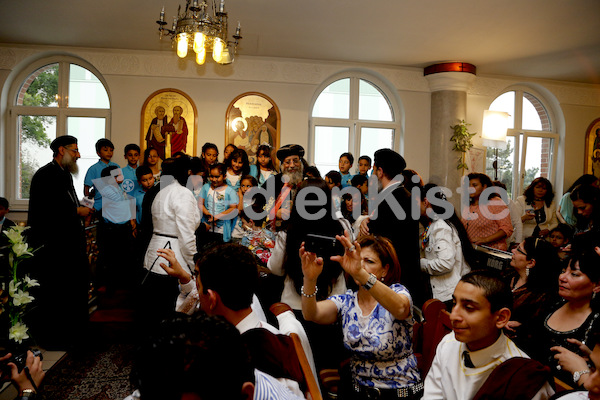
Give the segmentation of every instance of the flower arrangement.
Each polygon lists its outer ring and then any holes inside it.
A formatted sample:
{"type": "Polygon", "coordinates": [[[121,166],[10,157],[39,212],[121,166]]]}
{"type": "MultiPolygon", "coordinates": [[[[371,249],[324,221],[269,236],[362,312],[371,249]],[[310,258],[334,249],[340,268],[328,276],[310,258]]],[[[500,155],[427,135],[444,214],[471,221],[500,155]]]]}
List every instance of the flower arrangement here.
{"type": "Polygon", "coordinates": [[[6,282],[2,282],[2,288],[0,292],[2,299],[0,306],[0,313],[7,313],[9,320],[8,339],[20,344],[25,340],[29,338],[28,329],[23,320],[23,317],[30,304],[34,301],[34,297],[30,295],[29,291],[32,287],[39,286],[38,282],[26,275],[22,276],[18,275],[18,267],[21,261],[33,256],[34,250],[27,245],[23,233],[28,227],[16,226],[8,229],[3,232],[9,241],[8,264],[8,296],[6,296],[6,282]]]}

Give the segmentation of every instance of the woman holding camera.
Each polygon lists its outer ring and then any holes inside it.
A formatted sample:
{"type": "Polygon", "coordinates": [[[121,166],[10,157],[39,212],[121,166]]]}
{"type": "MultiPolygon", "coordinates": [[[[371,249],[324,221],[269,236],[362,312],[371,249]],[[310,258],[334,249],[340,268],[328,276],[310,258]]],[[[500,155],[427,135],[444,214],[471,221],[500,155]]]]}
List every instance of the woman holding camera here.
{"type": "Polygon", "coordinates": [[[303,280],[304,284],[301,289],[303,314],[306,319],[321,324],[332,324],[341,319],[345,347],[351,352],[352,387],[344,398],[358,399],[369,398],[395,398],[403,394],[402,398],[421,399],[423,386],[412,347],[412,329],[414,321],[412,315],[412,299],[407,289],[400,284],[400,265],[395,251],[389,239],[368,235],[353,243],[346,232],[346,236],[336,237],[345,247],[344,256],[333,256],[330,260],[339,262],[345,272],[351,276],[359,287],[357,291],[348,290],[345,294],[332,296],[325,300],[317,301],[317,280],[323,271],[323,258],[307,251],[303,244],[299,252],[302,260],[303,280]]]}

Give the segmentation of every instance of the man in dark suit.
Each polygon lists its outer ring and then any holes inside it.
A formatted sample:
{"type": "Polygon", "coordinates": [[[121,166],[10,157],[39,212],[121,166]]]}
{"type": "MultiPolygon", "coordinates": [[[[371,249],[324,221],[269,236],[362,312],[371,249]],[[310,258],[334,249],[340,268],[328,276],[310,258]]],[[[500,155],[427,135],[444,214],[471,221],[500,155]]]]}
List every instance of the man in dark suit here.
{"type": "Polygon", "coordinates": [[[80,205],[73,184],[72,174],[77,172],[77,161],[80,156],[76,137],[65,135],[55,139],[50,146],[53,151],[53,160],[35,173],[31,182],[28,222],[31,229],[28,233],[29,244],[34,248],[42,247],[34,256],[32,263],[35,270],[35,276],[40,283],[39,294],[36,303],[38,311],[32,329],[38,328],[34,335],[44,347],[64,348],[79,342],[84,338],[88,315],[89,269],[82,217],[88,216],[92,209],[80,205]]]}
{"type": "Polygon", "coordinates": [[[418,218],[411,217],[411,195],[402,184],[403,179],[401,174],[407,164],[401,155],[390,149],[379,149],[375,154],[372,176],[377,178],[380,190],[374,202],[370,199],[369,209],[372,210],[369,218],[365,220],[361,226],[361,233],[386,237],[391,240],[400,261],[401,269],[401,282],[409,291],[416,306],[421,307],[425,301],[431,297],[430,290],[420,270],[419,235],[418,218]]]}

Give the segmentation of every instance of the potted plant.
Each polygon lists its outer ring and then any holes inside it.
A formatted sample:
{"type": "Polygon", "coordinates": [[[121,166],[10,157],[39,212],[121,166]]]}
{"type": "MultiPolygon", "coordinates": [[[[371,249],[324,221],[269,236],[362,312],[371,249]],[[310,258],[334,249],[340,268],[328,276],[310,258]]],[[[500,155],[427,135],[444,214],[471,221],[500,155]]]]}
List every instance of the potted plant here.
{"type": "Polygon", "coordinates": [[[457,170],[468,170],[468,166],[465,161],[465,156],[467,151],[473,147],[472,141],[472,137],[476,135],[476,133],[469,133],[468,128],[471,124],[466,123],[463,119],[457,124],[450,127],[454,131],[453,135],[450,140],[450,141],[454,142],[453,150],[460,153],[458,159],[457,170]]]}

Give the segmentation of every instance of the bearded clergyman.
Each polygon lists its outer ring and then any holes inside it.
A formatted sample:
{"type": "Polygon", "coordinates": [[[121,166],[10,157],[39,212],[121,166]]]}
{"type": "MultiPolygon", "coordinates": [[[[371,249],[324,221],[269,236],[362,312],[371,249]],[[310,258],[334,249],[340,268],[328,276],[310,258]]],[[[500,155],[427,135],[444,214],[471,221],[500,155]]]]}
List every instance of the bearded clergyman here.
{"type": "Polygon", "coordinates": [[[31,182],[28,223],[31,228],[28,234],[29,245],[35,248],[41,247],[35,254],[31,262],[32,269],[40,284],[36,302],[37,307],[31,318],[30,323],[34,340],[47,349],[67,350],[85,338],[88,316],[89,267],[86,249],[83,218],[90,214],[91,208],[81,206],[74,188],[72,174],[78,174],[77,161],[80,157],[77,138],[67,135],[57,137],[50,145],[54,159],[35,173],[31,182]]]}
{"type": "Polygon", "coordinates": [[[254,207],[266,212],[266,218],[267,224],[271,229],[276,230],[282,229],[282,222],[284,222],[289,218],[292,207],[292,200],[295,196],[298,185],[302,182],[304,169],[302,159],[305,153],[304,148],[296,144],[284,145],[277,151],[276,155],[280,163],[280,174],[270,176],[261,187],[267,195],[265,196],[257,195],[254,207]]]}

